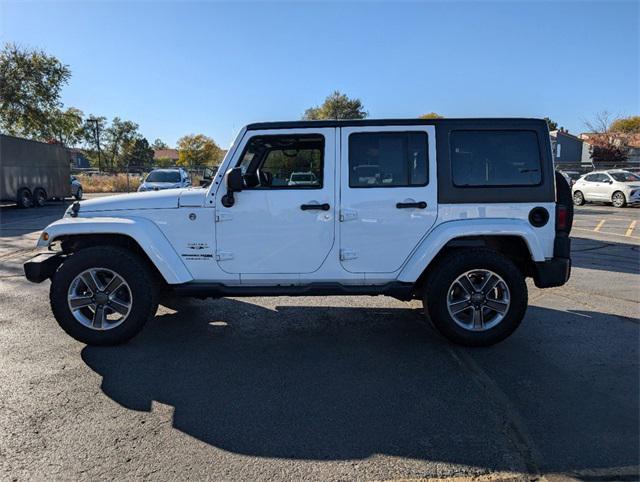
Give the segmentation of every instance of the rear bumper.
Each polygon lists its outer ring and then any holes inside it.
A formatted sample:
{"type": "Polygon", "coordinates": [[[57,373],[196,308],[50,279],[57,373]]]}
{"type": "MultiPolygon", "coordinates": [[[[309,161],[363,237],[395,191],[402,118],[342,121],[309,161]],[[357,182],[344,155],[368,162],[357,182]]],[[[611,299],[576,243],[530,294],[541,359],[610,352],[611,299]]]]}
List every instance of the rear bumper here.
{"type": "Polygon", "coordinates": [[[52,277],[55,272],[64,259],[63,255],[59,253],[41,253],[28,261],[23,265],[25,276],[28,280],[35,283],[39,283],[47,279],[52,277]]]}
{"type": "Polygon", "coordinates": [[[535,263],[534,281],[537,288],[545,288],[561,286],[565,284],[569,280],[571,272],[571,259],[569,258],[555,257],[546,261],[535,263]]]}

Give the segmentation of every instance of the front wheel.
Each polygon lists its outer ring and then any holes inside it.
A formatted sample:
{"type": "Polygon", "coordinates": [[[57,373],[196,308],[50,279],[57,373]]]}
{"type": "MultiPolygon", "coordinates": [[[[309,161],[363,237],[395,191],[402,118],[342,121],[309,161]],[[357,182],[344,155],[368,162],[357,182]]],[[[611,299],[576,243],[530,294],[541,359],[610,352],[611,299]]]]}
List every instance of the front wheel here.
{"type": "Polygon", "coordinates": [[[585,202],[584,196],[583,196],[582,192],[578,191],[575,191],[573,195],[573,201],[574,205],[579,206],[583,205],[585,202]]]}
{"type": "Polygon", "coordinates": [[[157,283],[145,262],[137,255],[125,249],[114,247],[99,246],[80,250],[65,260],[52,278],[50,298],[53,313],[60,326],[73,338],[89,345],[114,345],[124,343],[139,333],[148,319],[154,315],[158,305],[157,294],[157,283]]]}
{"type": "Polygon", "coordinates": [[[452,342],[467,346],[488,346],[503,340],[513,333],[520,324],[526,311],[528,294],[524,276],[511,260],[497,252],[486,249],[475,249],[471,250],[458,250],[441,260],[425,285],[424,300],[425,307],[436,329],[452,342]]]}
{"type": "Polygon", "coordinates": [[[626,200],[625,196],[622,192],[618,191],[617,191],[613,194],[612,199],[612,203],[614,207],[618,208],[622,208],[626,206],[626,200]]]}

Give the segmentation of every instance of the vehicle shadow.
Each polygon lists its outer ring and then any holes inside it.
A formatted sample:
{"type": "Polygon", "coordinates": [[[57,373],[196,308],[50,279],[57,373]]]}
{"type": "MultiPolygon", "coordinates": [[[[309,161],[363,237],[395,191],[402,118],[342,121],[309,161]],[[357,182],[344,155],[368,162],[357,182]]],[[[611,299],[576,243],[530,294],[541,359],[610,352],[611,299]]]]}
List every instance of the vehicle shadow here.
{"type": "Polygon", "coordinates": [[[635,274],[640,274],[640,245],[634,244],[597,240],[590,238],[584,238],[572,235],[571,258],[573,267],[578,268],[594,269],[611,272],[635,274]]]}
{"type": "Polygon", "coordinates": [[[82,360],[103,378],[101,390],[119,404],[132,410],[151,411],[153,400],[174,407],[173,427],[214,447],[251,456],[319,460],[363,459],[376,454],[451,462],[506,471],[523,462],[513,460],[514,445],[523,435],[508,428],[520,422],[529,432],[525,451],[538,452],[540,469],[560,471],[584,468],[632,466],[638,463],[638,404],[637,323],[623,323],[625,346],[615,348],[631,361],[617,368],[617,377],[601,377],[612,355],[590,347],[584,336],[593,337],[609,323],[621,324],[621,320],[600,313],[570,313],[533,307],[519,332],[501,344],[488,349],[464,349],[450,345],[419,322],[422,317],[418,309],[292,306],[269,309],[239,300],[223,299],[210,302],[190,301],[175,313],[158,315],[135,340],[121,347],[84,347],[82,360]],[[495,391],[503,393],[508,406],[502,406],[495,391]],[[494,380],[487,385],[478,372],[494,380]]]}

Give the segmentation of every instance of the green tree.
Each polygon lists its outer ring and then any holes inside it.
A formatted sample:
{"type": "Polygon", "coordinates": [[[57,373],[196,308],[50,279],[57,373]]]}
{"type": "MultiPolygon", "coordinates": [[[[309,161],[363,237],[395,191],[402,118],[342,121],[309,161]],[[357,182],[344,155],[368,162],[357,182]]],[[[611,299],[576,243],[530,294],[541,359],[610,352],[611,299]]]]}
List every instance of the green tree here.
{"type": "Polygon", "coordinates": [[[368,116],[368,112],[364,110],[364,107],[360,99],[355,98],[351,99],[344,94],[336,90],[326,98],[321,106],[313,107],[306,110],[302,118],[307,120],[336,119],[363,119],[368,116]]]}
{"type": "Polygon", "coordinates": [[[154,150],[150,147],[146,138],[142,137],[127,142],[123,148],[123,164],[127,166],[127,170],[134,168],[149,169],[153,163],[154,150]]]}
{"type": "Polygon", "coordinates": [[[153,141],[150,147],[155,150],[160,150],[169,149],[169,146],[165,142],[158,138],[153,141]]]}
{"type": "Polygon", "coordinates": [[[182,166],[190,168],[208,166],[215,166],[219,164],[222,159],[222,151],[213,139],[202,134],[191,134],[183,137],[178,140],[178,145],[179,155],[178,164],[182,166]]]}
{"type": "Polygon", "coordinates": [[[52,116],[50,127],[50,138],[63,145],[71,147],[75,146],[84,139],[84,121],[82,111],[76,108],[71,107],[64,111],[60,110],[52,116]]]}
{"type": "Polygon", "coordinates": [[[71,75],[69,67],[61,63],[56,57],[47,55],[44,51],[24,49],[12,43],[6,43],[0,52],[0,129],[9,134],[44,140],[48,138],[55,129],[53,125],[61,109],[60,94],[62,88],[68,81],[71,75]]]}
{"type": "Polygon", "coordinates": [[[115,117],[110,126],[105,129],[105,147],[104,152],[106,152],[107,164],[110,170],[114,171],[122,168],[126,165],[122,155],[124,146],[137,139],[141,138],[138,128],[138,124],[131,121],[122,121],[119,117],[115,117]]]}
{"type": "Polygon", "coordinates": [[[440,119],[444,118],[444,117],[434,112],[430,112],[419,116],[420,119],[440,119]]]}
{"type": "Polygon", "coordinates": [[[547,123],[549,131],[554,131],[558,129],[558,123],[554,121],[548,117],[544,117],[544,119],[547,123]]]}
{"type": "Polygon", "coordinates": [[[610,130],[613,132],[625,134],[640,134],[640,116],[629,116],[631,117],[621,118],[616,120],[611,123],[610,130]]]}

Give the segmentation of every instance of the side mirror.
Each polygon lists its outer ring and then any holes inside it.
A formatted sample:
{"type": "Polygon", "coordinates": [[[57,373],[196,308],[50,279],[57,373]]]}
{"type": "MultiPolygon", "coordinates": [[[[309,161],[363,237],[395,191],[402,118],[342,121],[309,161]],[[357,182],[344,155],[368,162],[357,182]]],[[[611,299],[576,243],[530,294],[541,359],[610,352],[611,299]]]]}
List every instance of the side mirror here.
{"type": "Polygon", "coordinates": [[[230,170],[226,173],[225,180],[226,185],[227,189],[227,193],[221,198],[221,202],[223,206],[229,208],[233,206],[235,202],[234,198],[233,193],[242,191],[244,187],[244,181],[242,172],[240,167],[235,167],[230,170]]]}

